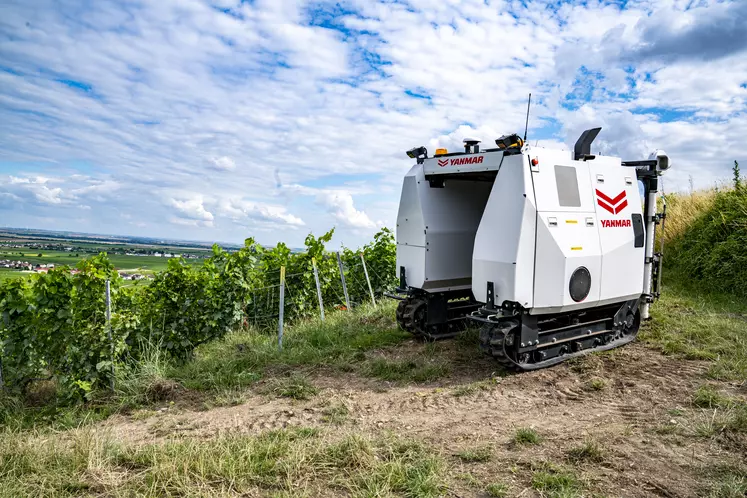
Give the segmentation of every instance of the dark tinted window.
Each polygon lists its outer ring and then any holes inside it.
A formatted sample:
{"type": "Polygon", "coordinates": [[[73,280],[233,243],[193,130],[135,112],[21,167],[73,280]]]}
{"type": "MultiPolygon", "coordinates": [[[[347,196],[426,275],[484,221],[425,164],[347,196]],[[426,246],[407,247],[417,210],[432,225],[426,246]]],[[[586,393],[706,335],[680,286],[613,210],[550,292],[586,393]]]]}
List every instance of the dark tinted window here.
{"type": "Polygon", "coordinates": [[[558,194],[559,205],[566,207],[580,207],[581,205],[576,169],[573,167],[556,165],[555,168],[556,183],[558,194]]]}

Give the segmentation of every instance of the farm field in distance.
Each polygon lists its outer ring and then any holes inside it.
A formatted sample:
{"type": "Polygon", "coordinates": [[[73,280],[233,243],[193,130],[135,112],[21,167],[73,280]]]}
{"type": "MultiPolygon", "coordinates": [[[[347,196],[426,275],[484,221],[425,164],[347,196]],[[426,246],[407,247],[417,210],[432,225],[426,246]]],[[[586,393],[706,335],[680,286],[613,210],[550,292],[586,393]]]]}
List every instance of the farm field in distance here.
{"type": "Polygon", "coordinates": [[[14,251],[0,250],[0,259],[16,259],[28,262],[34,265],[39,264],[53,264],[57,266],[67,265],[73,267],[83,258],[102,252],[107,252],[113,264],[119,269],[134,269],[138,268],[156,271],[165,269],[169,258],[150,256],[132,256],[116,254],[111,254],[109,248],[102,247],[100,250],[93,250],[93,252],[82,252],[48,251],[18,250],[14,251]]]}
{"type": "Polygon", "coordinates": [[[30,275],[39,270],[41,265],[50,265],[75,267],[80,260],[105,251],[114,265],[119,270],[136,270],[145,276],[166,268],[170,257],[179,256],[199,261],[211,254],[210,243],[188,243],[177,241],[161,241],[138,238],[102,236],[61,232],[34,231],[13,229],[0,229],[0,281],[30,275]],[[4,267],[10,262],[20,262],[32,266],[30,271],[26,268],[4,267]]]}

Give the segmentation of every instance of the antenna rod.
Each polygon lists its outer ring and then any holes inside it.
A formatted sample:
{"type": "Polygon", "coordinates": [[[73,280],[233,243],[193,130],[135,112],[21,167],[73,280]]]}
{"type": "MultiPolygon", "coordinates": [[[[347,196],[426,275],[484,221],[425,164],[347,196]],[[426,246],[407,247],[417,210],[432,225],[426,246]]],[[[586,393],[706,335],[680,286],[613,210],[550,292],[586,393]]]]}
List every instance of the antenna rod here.
{"type": "Polygon", "coordinates": [[[523,141],[526,142],[527,138],[528,127],[528,123],[530,111],[531,101],[531,93],[529,93],[529,95],[527,111],[526,121],[524,138],[523,141]]]}

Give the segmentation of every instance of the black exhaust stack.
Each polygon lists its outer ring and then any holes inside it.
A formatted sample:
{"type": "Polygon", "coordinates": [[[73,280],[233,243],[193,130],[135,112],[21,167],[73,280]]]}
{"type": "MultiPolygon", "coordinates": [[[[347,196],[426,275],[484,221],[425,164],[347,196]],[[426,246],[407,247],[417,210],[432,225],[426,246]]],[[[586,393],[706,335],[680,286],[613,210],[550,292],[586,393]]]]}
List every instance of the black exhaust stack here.
{"type": "Polygon", "coordinates": [[[586,156],[591,155],[591,145],[601,130],[603,128],[599,127],[584,131],[577,141],[574,147],[574,160],[581,160],[586,156]]]}

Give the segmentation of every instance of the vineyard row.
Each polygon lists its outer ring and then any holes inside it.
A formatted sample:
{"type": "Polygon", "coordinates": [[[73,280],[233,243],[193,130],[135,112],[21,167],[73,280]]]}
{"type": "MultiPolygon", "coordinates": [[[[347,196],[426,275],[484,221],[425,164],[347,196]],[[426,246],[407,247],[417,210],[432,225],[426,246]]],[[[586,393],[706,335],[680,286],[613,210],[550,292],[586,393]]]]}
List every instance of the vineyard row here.
{"type": "Polygon", "coordinates": [[[343,249],[340,254],[346,285],[344,289],[337,257],[326,249],[334,231],[317,238],[310,234],[305,241],[306,251],[295,253],[282,243],[271,249],[264,248],[249,238],[242,249],[229,253],[215,246],[212,255],[199,267],[178,258],[170,260],[167,269],[157,274],[148,286],[123,287],[121,278],[105,253],[82,260],[77,266],[79,272],[72,274],[69,268],[60,268],[28,278],[9,280],[0,285],[0,386],[6,390],[24,391],[33,380],[54,379],[65,398],[82,399],[93,391],[111,385],[114,371],[130,362],[137,362],[150,345],[156,344],[178,362],[188,360],[195,348],[241,327],[252,327],[259,333],[278,324],[281,272],[284,268],[284,320],[285,324],[319,313],[318,291],[327,310],[371,301],[370,289],[377,296],[396,285],[396,248],[392,232],[383,228],[372,241],[357,251],[343,249]],[[108,280],[111,288],[111,320],[107,320],[106,286],[108,280]],[[313,267],[317,270],[319,285],[318,290],[313,267]],[[371,284],[369,289],[366,270],[371,284]]]}

